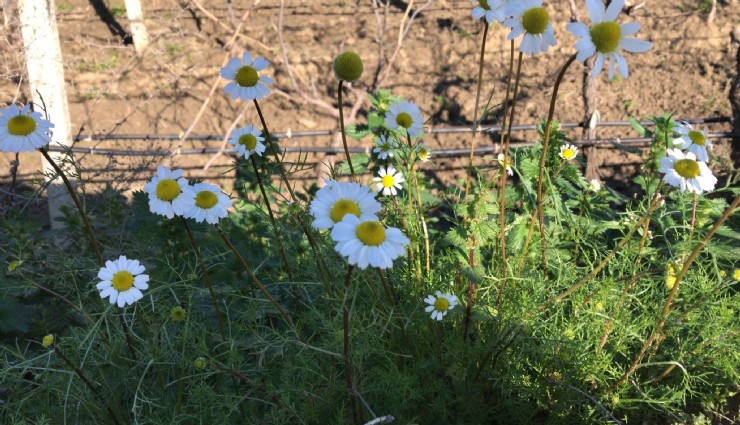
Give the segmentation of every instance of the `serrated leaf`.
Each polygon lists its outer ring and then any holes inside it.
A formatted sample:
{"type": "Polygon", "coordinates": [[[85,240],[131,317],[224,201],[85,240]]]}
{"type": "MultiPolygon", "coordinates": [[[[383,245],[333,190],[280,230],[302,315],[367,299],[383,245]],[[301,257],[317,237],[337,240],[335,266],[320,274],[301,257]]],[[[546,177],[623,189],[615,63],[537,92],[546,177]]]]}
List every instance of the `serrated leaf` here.
{"type": "MultiPolygon", "coordinates": [[[[364,153],[358,153],[350,155],[350,156],[354,170],[356,174],[364,173],[367,169],[370,162],[370,156],[364,153]]],[[[342,174],[350,174],[350,170],[349,165],[347,161],[343,161],[339,166],[339,172],[342,174]]]]}
{"type": "Polygon", "coordinates": [[[371,134],[370,127],[366,124],[361,124],[352,124],[345,126],[345,131],[348,136],[353,139],[359,140],[370,134],[371,134]]]}

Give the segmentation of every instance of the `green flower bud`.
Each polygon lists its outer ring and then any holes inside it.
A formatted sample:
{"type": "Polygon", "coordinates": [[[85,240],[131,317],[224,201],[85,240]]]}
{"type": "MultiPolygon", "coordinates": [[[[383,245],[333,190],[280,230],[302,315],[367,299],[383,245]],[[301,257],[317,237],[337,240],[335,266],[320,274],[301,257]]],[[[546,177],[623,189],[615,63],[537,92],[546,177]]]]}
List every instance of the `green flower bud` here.
{"type": "Polygon", "coordinates": [[[359,79],[364,69],[362,61],[358,54],[350,51],[342,53],[335,57],[333,65],[335,76],[340,80],[351,82],[359,79]]]}
{"type": "Polygon", "coordinates": [[[42,346],[46,348],[48,348],[52,346],[54,342],[54,336],[50,334],[47,335],[42,338],[42,346]]]}
{"type": "Polygon", "coordinates": [[[194,366],[196,370],[204,370],[207,364],[206,359],[202,357],[198,357],[194,362],[194,366]]]}
{"type": "Polygon", "coordinates": [[[184,320],[186,316],[186,312],[182,307],[178,306],[177,306],[173,308],[172,307],[170,314],[171,320],[175,322],[178,322],[184,320]]]}

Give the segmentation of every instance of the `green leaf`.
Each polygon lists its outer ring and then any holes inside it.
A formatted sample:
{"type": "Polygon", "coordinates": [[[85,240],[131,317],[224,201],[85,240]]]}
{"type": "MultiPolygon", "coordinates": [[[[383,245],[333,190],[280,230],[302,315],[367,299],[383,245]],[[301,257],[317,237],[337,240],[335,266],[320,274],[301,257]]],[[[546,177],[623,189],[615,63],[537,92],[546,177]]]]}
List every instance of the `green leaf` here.
{"type": "Polygon", "coordinates": [[[638,120],[631,116],[630,118],[629,116],[629,122],[632,127],[640,136],[645,137],[651,137],[651,132],[642,125],[638,120]]]}
{"type": "MultiPolygon", "coordinates": [[[[362,173],[366,171],[370,162],[370,158],[367,154],[363,153],[358,153],[350,155],[350,156],[354,170],[356,174],[362,173]]],[[[350,170],[349,165],[345,160],[339,166],[339,172],[343,174],[350,174],[350,170]]]]}
{"type": "Polygon", "coordinates": [[[372,133],[371,132],[369,126],[366,124],[352,124],[345,126],[345,131],[348,136],[356,140],[359,140],[372,133]]]}

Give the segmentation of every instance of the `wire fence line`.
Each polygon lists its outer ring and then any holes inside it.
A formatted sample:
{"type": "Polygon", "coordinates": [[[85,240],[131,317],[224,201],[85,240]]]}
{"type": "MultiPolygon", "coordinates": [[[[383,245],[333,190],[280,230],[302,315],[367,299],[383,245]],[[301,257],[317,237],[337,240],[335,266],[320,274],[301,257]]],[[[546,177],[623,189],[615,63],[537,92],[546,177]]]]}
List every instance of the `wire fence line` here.
{"type": "MultiPolygon", "coordinates": [[[[98,148],[68,147],[74,153],[115,156],[149,156],[196,155],[223,153],[228,155],[229,151],[216,148],[168,149],[140,150],[129,150],[98,148]]],[[[101,135],[77,135],[75,141],[89,141],[124,140],[178,142],[181,140],[181,136],[173,134],[154,135],[150,134],[105,134],[101,135]]],[[[641,146],[649,142],[651,138],[639,137],[625,138],[612,137],[604,138],[573,140],[577,146],[598,146],[613,147],[617,145],[641,146]]],[[[270,133],[274,139],[332,136],[337,130],[332,130],[270,133]]],[[[342,148],[327,146],[323,147],[281,147],[285,153],[309,153],[340,154],[345,152],[342,148]]],[[[424,130],[426,134],[435,134],[469,133],[473,131],[472,127],[458,126],[454,127],[431,127],[424,130]]],[[[733,122],[731,117],[724,116],[682,120],[691,124],[708,124],[733,122]]],[[[435,156],[457,156],[469,154],[470,149],[466,147],[445,149],[433,149],[435,156]]],[[[223,140],[225,136],[217,134],[190,135],[183,140],[198,141],[223,140]]],[[[710,139],[731,139],[740,138],[740,134],[723,132],[721,133],[708,133],[710,139]]],[[[597,127],[628,127],[632,125],[629,121],[598,122],[597,127]]],[[[502,126],[479,126],[479,131],[483,133],[500,134],[502,126]]],[[[498,146],[482,146],[475,149],[478,154],[498,152],[498,146]]],[[[532,131],[537,129],[537,125],[512,125],[512,131],[532,131]]],[[[582,128],[589,124],[581,122],[560,123],[562,128],[582,128]]],[[[365,148],[349,148],[350,153],[370,153],[371,147],[365,148]]],[[[510,144],[513,148],[533,146],[536,142],[521,142],[510,144]]],[[[64,147],[51,145],[49,149],[53,151],[65,151],[64,147]]],[[[647,126],[655,125],[650,121],[640,121],[640,125],[647,126]]]]}

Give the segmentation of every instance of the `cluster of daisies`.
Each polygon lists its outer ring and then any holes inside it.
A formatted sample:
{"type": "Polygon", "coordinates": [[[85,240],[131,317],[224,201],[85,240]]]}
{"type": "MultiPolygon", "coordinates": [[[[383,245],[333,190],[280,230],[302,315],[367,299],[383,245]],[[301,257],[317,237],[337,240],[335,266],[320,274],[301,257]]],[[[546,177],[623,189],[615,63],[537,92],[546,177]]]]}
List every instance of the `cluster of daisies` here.
{"type": "MultiPolygon", "coordinates": [[[[227,209],[231,207],[231,199],[217,186],[206,183],[199,183],[192,185],[183,177],[183,170],[173,170],[159,165],[156,175],[145,185],[144,190],[148,194],[150,211],[170,219],[176,216],[216,225],[220,219],[228,215],[227,209]]],[[[122,255],[116,260],[106,262],[105,267],[101,268],[98,274],[100,281],[97,285],[101,298],[109,298],[110,303],[122,307],[135,302],[143,297],[142,291],[148,289],[149,275],[143,274],[146,268],[137,260],[129,259],[122,255]]]]}
{"type": "Polygon", "coordinates": [[[390,134],[381,134],[375,141],[375,146],[372,151],[379,161],[385,161],[385,165],[380,167],[378,174],[373,180],[376,186],[376,190],[386,196],[396,196],[405,181],[404,175],[390,163],[397,159],[399,152],[405,153],[405,160],[410,162],[418,160],[422,162],[428,162],[431,156],[431,150],[424,145],[420,140],[423,133],[423,119],[419,107],[413,103],[406,100],[401,100],[391,104],[385,116],[385,125],[390,134]],[[404,137],[408,143],[408,149],[404,150],[405,146],[403,141],[404,137]]]}
{"type": "MultiPolygon", "coordinates": [[[[640,31],[640,24],[635,22],[617,24],[616,19],[624,6],[624,0],[614,0],[606,8],[601,0],[585,0],[592,26],[577,21],[566,25],[567,30],[579,38],[575,46],[577,53],[576,59],[582,63],[595,55],[596,59],[592,73],[593,78],[602,72],[607,59],[609,60],[608,77],[613,79],[616,67],[623,79],[629,76],[627,63],[620,50],[639,54],[647,51],[653,46],[649,42],[629,37],[640,31]]],[[[474,0],[475,6],[472,11],[472,16],[476,19],[485,19],[488,24],[499,22],[511,29],[507,37],[510,41],[522,35],[519,49],[522,53],[532,55],[547,51],[551,47],[557,45],[549,13],[543,5],[543,0],[474,0]]]]}
{"type": "Polygon", "coordinates": [[[673,140],[674,148],[666,149],[667,156],[660,160],[660,172],[665,173],[664,182],[672,186],[678,187],[682,191],[687,191],[699,194],[713,190],[717,182],[717,178],[713,174],[707,164],[709,159],[708,150],[712,145],[707,135],[706,129],[700,131],[695,129],[688,122],[679,122],[672,130],[680,136],[673,140]]]}
{"type": "MultiPolygon", "coordinates": [[[[347,263],[365,270],[368,266],[384,269],[391,268],[395,259],[406,254],[406,247],[411,242],[400,229],[384,226],[377,216],[383,210],[370,187],[353,182],[342,182],[327,180],[325,186],[319,190],[310,205],[310,211],[314,219],[312,226],[317,229],[331,230],[331,238],[336,242],[335,251],[347,259],[347,263]]],[[[436,292],[436,296],[430,294],[424,301],[429,305],[426,309],[433,319],[439,320],[458,304],[457,297],[449,293],[436,292]]]]}

